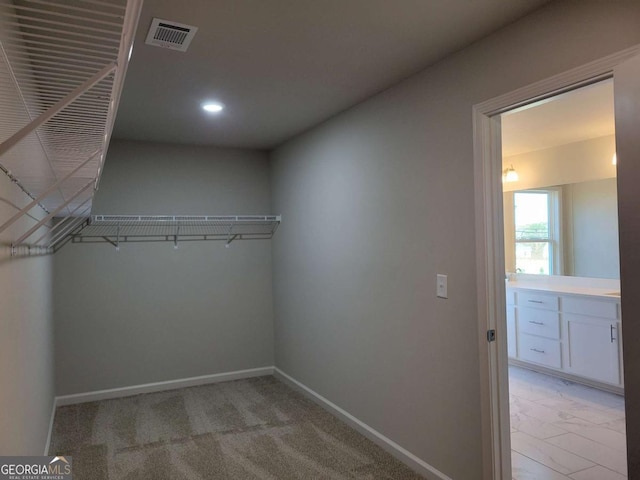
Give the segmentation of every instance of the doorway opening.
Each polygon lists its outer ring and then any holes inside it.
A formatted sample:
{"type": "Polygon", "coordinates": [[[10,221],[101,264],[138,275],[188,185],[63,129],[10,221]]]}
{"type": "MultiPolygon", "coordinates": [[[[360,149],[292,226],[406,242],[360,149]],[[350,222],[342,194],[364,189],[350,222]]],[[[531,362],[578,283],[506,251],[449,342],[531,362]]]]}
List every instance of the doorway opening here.
{"type": "MultiPolygon", "coordinates": [[[[635,208],[636,169],[634,159],[638,150],[636,131],[640,92],[637,87],[637,79],[640,74],[640,45],[638,45],[478,104],[473,107],[474,150],[476,261],[477,283],[477,304],[482,422],[484,479],[512,479],[511,456],[511,428],[509,416],[509,373],[506,308],[505,255],[505,238],[503,214],[503,175],[502,154],[501,114],[539,102],[547,101],[556,96],[613,78],[615,85],[617,170],[622,174],[618,177],[620,244],[622,289],[627,297],[622,306],[625,315],[633,317],[636,312],[635,299],[627,293],[633,291],[636,279],[632,272],[637,270],[635,236],[629,236],[629,231],[637,232],[635,208]]],[[[636,368],[633,357],[626,351],[624,377],[633,376],[636,368]]],[[[637,337],[633,321],[626,326],[623,338],[626,346],[637,337]]],[[[632,445],[636,435],[633,418],[629,417],[627,436],[632,445]]],[[[635,401],[635,390],[627,384],[626,397],[629,402],[635,401]]],[[[616,335],[610,324],[610,335],[616,335]]]]}
{"type": "Polygon", "coordinates": [[[627,473],[624,392],[622,369],[622,330],[619,263],[613,80],[609,79],[579,88],[500,114],[502,162],[502,191],[505,275],[509,405],[512,477],[516,479],[626,478],[627,473]]]}

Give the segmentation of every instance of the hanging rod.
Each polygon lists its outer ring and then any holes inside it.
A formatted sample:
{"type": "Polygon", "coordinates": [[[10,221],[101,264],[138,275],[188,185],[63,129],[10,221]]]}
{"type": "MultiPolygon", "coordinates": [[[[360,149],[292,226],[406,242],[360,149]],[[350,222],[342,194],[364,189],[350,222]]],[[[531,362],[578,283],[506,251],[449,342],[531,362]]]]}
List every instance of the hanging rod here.
{"type": "Polygon", "coordinates": [[[109,243],[117,247],[124,242],[173,242],[175,247],[182,241],[225,240],[227,247],[233,240],[252,239],[271,239],[281,222],[281,215],[118,215],[92,215],[81,230],[70,235],[72,243],[109,243]]]}

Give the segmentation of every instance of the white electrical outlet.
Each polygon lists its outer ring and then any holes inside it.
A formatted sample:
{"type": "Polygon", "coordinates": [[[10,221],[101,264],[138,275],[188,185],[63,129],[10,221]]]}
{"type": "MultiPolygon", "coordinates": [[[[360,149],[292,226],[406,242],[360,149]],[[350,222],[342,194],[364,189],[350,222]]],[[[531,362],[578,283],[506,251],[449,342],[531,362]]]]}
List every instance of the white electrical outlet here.
{"type": "Polygon", "coordinates": [[[441,274],[437,274],[437,292],[436,290],[437,297],[442,298],[448,298],[447,285],[447,275],[441,274]]]}

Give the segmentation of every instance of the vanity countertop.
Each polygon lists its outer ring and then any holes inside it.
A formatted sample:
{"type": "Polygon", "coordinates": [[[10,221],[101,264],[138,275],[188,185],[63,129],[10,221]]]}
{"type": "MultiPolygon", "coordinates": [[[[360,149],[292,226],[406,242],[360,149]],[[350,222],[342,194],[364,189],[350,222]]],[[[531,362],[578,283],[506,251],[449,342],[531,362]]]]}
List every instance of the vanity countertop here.
{"type": "Polygon", "coordinates": [[[516,280],[514,281],[506,281],[506,287],[539,291],[544,292],[575,295],[590,296],[596,296],[605,299],[616,301],[620,300],[620,289],[588,286],[563,284],[555,282],[549,282],[542,280],[529,281],[525,280],[516,280]]]}

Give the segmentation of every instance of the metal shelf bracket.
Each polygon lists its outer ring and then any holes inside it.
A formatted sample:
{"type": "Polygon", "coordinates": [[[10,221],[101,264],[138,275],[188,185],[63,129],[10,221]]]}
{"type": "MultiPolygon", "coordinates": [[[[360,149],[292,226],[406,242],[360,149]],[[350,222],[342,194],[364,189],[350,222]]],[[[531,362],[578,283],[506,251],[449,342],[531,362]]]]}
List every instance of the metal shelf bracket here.
{"type": "Polygon", "coordinates": [[[163,215],[158,216],[140,215],[94,215],[85,223],[81,229],[70,234],[70,240],[75,243],[111,243],[118,251],[121,242],[154,242],[171,241],[177,250],[179,242],[191,241],[224,240],[226,248],[235,240],[252,239],[268,239],[272,238],[281,221],[281,217],[277,215],[215,216],[163,215]]]}

